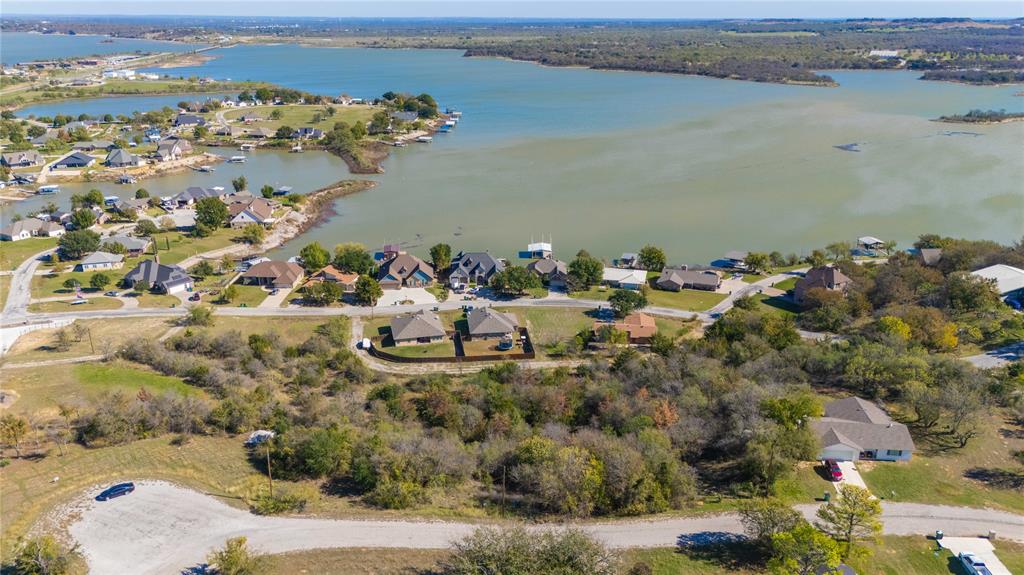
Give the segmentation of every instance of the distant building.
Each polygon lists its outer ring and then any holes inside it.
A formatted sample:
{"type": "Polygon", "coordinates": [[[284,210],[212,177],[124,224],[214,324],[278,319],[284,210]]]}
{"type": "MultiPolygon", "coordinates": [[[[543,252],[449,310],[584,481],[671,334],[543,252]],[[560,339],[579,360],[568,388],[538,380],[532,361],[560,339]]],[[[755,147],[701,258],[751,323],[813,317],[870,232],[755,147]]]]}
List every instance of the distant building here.
{"type": "Polygon", "coordinates": [[[392,340],[396,346],[433,343],[445,340],[447,334],[437,315],[426,310],[421,311],[396,317],[392,319],[390,323],[392,340]]]}
{"type": "Polygon", "coordinates": [[[149,259],[141,262],[125,276],[123,283],[126,288],[132,288],[142,282],[149,286],[152,290],[160,293],[173,294],[191,290],[193,286],[193,280],[184,269],[175,265],[164,265],[153,259],[149,259]]]}
{"type": "Polygon", "coordinates": [[[202,117],[195,114],[183,113],[177,116],[174,121],[174,127],[179,128],[192,128],[206,125],[206,120],[202,117]]]}
{"type": "Polygon", "coordinates": [[[625,317],[620,321],[613,323],[598,322],[594,323],[592,330],[595,335],[599,335],[603,329],[609,326],[616,330],[626,333],[630,344],[639,345],[644,345],[649,344],[652,337],[657,331],[657,327],[654,318],[641,312],[633,312],[625,317]]]}
{"type": "Polygon", "coordinates": [[[744,269],[747,267],[745,261],[749,254],[749,252],[743,251],[730,251],[725,254],[724,259],[728,266],[738,269],[744,269]]]}
{"type": "Polygon", "coordinates": [[[97,162],[95,158],[80,151],[76,151],[69,154],[52,164],[50,170],[76,169],[85,168],[91,166],[97,162]]]}
{"type": "Polygon", "coordinates": [[[325,135],[321,129],[309,127],[301,127],[292,132],[292,138],[296,139],[311,140],[320,140],[325,135]]]}
{"type": "Polygon", "coordinates": [[[108,167],[119,168],[139,166],[141,162],[139,157],[121,148],[113,148],[108,154],[104,162],[108,167]]]}
{"type": "Polygon", "coordinates": [[[52,221],[46,221],[34,218],[25,218],[0,228],[0,240],[7,241],[17,241],[34,237],[56,237],[64,234],[66,230],[60,223],[52,221]]]}
{"type": "Polygon", "coordinates": [[[562,288],[566,286],[568,279],[567,264],[559,260],[548,258],[543,258],[533,261],[527,265],[527,269],[541,278],[544,283],[551,287],[558,288],[562,288]]]}
{"type": "Polygon", "coordinates": [[[467,314],[467,320],[469,335],[474,339],[486,339],[507,337],[516,334],[518,330],[518,320],[514,314],[496,311],[491,308],[475,308],[467,314]]]}
{"type": "Polygon", "coordinates": [[[640,290],[647,282],[646,278],[647,274],[646,270],[634,269],[612,268],[604,267],[602,275],[602,283],[617,288],[636,290],[640,290]]]}
{"type": "Polygon", "coordinates": [[[662,290],[678,292],[683,289],[696,289],[710,291],[717,290],[722,280],[720,273],[714,270],[690,270],[686,268],[666,267],[656,281],[655,286],[662,290]]]}
{"type": "Polygon", "coordinates": [[[191,143],[184,139],[176,136],[169,136],[166,138],[159,140],[156,153],[157,158],[161,161],[169,161],[179,159],[188,153],[192,151],[191,143]]]}
{"type": "Polygon", "coordinates": [[[148,249],[152,242],[151,238],[145,237],[135,237],[122,235],[108,237],[101,241],[104,243],[110,243],[117,244],[125,248],[127,257],[137,257],[142,255],[148,249]]]}
{"type": "Polygon", "coordinates": [[[815,288],[819,288],[831,291],[846,292],[853,281],[834,265],[828,265],[810,269],[805,275],[796,282],[794,289],[794,301],[802,304],[808,291],[815,288]]]}
{"type": "Polygon", "coordinates": [[[493,275],[505,269],[505,263],[487,252],[460,252],[451,262],[449,277],[449,283],[453,286],[474,284],[479,285],[487,285],[493,275]]]}
{"type": "Polygon", "coordinates": [[[91,152],[99,150],[109,151],[115,148],[116,146],[113,142],[105,140],[91,140],[87,141],[83,141],[72,143],[72,149],[87,152],[91,152]]]}
{"type": "Polygon", "coordinates": [[[942,255],[942,248],[922,248],[917,251],[918,260],[925,266],[935,266],[941,261],[942,255]]]}
{"type": "Polygon", "coordinates": [[[249,201],[236,202],[229,205],[230,226],[237,229],[253,223],[268,227],[272,225],[275,220],[273,216],[274,209],[268,201],[262,198],[254,198],[249,201]]]}
{"type": "Polygon", "coordinates": [[[972,276],[982,278],[994,282],[996,290],[1003,296],[1008,296],[1019,292],[1024,293],[1024,270],[1012,266],[1001,264],[997,264],[971,272],[972,276]]]}
{"type": "Polygon", "coordinates": [[[294,263],[279,261],[264,261],[250,267],[240,278],[240,282],[244,285],[256,285],[273,288],[284,289],[294,289],[305,275],[302,267],[294,263]]]}
{"type": "Polygon", "coordinates": [[[899,50],[871,50],[869,53],[869,57],[874,57],[878,58],[887,59],[895,58],[899,57],[899,50]]]}
{"type": "Polygon", "coordinates": [[[0,154],[0,164],[7,167],[28,167],[40,165],[44,164],[42,155],[38,152],[34,150],[24,150],[26,151],[7,152],[0,154]]]}
{"type": "Polygon", "coordinates": [[[418,257],[405,253],[399,253],[392,256],[380,265],[378,280],[383,289],[399,289],[403,287],[425,287],[433,283],[435,278],[433,268],[418,257]]]}
{"type": "Polygon", "coordinates": [[[339,270],[332,265],[328,265],[314,274],[309,281],[331,282],[340,285],[344,293],[354,293],[355,287],[360,275],[353,273],[346,273],[339,270]]]}
{"type": "Polygon", "coordinates": [[[115,269],[122,267],[124,260],[124,256],[102,251],[97,251],[83,258],[77,266],[77,270],[82,272],[98,270],[115,269]]]}

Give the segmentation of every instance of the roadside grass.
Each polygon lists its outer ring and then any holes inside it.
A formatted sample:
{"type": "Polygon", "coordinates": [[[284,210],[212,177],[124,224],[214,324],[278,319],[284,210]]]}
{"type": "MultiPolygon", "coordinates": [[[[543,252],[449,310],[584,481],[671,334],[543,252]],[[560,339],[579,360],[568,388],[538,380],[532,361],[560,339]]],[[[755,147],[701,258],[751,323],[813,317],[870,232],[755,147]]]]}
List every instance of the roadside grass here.
{"type": "Polygon", "coordinates": [[[574,291],[569,293],[569,297],[576,299],[606,301],[613,292],[615,290],[606,286],[598,285],[590,288],[584,291],[574,291]]]}
{"type": "Polygon", "coordinates": [[[29,238],[17,241],[6,241],[0,242],[0,269],[5,270],[14,270],[23,262],[31,256],[53,247],[57,246],[57,238],[43,238],[29,238]]]}
{"type": "Polygon", "coordinates": [[[154,242],[158,250],[161,264],[175,264],[192,256],[232,245],[240,235],[241,231],[229,228],[219,228],[206,237],[197,238],[178,232],[162,233],[154,237],[154,242]]]}
{"type": "Polygon", "coordinates": [[[795,286],[799,278],[795,277],[791,277],[776,283],[773,287],[783,291],[787,291],[795,288],[795,286]]]}
{"type": "Polygon", "coordinates": [[[442,302],[447,300],[450,296],[450,292],[446,289],[444,285],[438,284],[434,284],[426,287],[425,290],[430,293],[435,297],[438,302],[442,302]]]}
{"type": "Polygon", "coordinates": [[[463,346],[466,356],[493,355],[509,355],[524,352],[518,345],[509,350],[501,351],[497,349],[500,339],[494,338],[487,340],[480,339],[469,341],[463,340],[463,346]]]}
{"type": "Polygon", "coordinates": [[[258,571],[258,575],[287,575],[307,573],[321,575],[411,575],[437,573],[440,563],[449,553],[444,550],[409,549],[373,549],[352,548],[348,549],[319,549],[264,556],[264,563],[258,571]]]}
{"type": "Polygon", "coordinates": [[[238,108],[224,112],[224,118],[231,120],[236,120],[244,115],[254,113],[263,119],[247,125],[235,121],[234,126],[246,126],[250,128],[266,127],[275,130],[282,125],[286,125],[294,129],[302,127],[313,127],[328,131],[338,122],[345,122],[351,126],[357,122],[368,122],[379,109],[364,105],[343,106],[337,105],[332,106],[336,111],[332,117],[322,113],[323,119],[318,123],[312,123],[314,115],[325,110],[326,106],[320,105],[310,105],[290,104],[279,106],[261,106],[238,108]],[[281,113],[281,118],[277,120],[270,120],[270,114],[276,111],[281,113]]]}
{"type": "Polygon", "coordinates": [[[526,291],[527,295],[534,299],[542,299],[547,297],[550,291],[546,288],[542,287],[540,288],[531,288],[526,291]]]}
{"type": "Polygon", "coordinates": [[[797,316],[800,312],[800,307],[788,299],[778,296],[770,296],[763,294],[757,294],[751,297],[757,302],[761,311],[771,312],[787,316],[797,316]]]}
{"type": "Polygon", "coordinates": [[[706,291],[685,289],[677,292],[652,289],[647,291],[648,306],[663,307],[688,311],[703,311],[715,306],[726,298],[728,294],[722,294],[706,291]]]}
{"type": "Polygon", "coordinates": [[[826,492],[834,496],[835,492],[832,482],[828,480],[820,473],[821,469],[818,462],[799,462],[791,473],[776,481],[773,487],[774,495],[794,505],[812,503],[820,500],[826,492]]]}
{"type": "Polygon", "coordinates": [[[384,351],[391,354],[402,357],[415,358],[451,358],[455,357],[455,351],[454,342],[448,339],[439,342],[426,344],[417,344],[398,346],[384,346],[384,351]]]}
{"type": "Polygon", "coordinates": [[[268,297],[269,292],[259,286],[234,284],[239,295],[230,302],[223,302],[221,299],[221,294],[215,295],[205,294],[201,297],[201,301],[205,303],[209,303],[219,307],[257,307],[262,301],[268,297]]]}
{"type": "Polygon", "coordinates": [[[44,298],[74,294],[76,290],[63,287],[65,280],[76,279],[82,287],[82,291],[88,293],[100,291],[90,287],[90,281],[93,276],[102,273],[112,280],[103,290],[116,289],[116,284],[124,275],[126,271],[122,269],[81,272],[71,272],[33,276],[31,283],[31,298],[44,298]]]}
{"type": "Polygon", "coordinates": [[[684,320],[659,316],[653,316],[659,333],[675,338],[684,337],[694,332],[694,330],[698,322],[689,322],[684,320]]]}
{"type": "Polygon", "coordinates": [[[0,307],[6,302],[9,291],[11,279],[11,276],[7,275],[2,275],[4,276],[0,276],[0,307]]]}
{"type": "Polygon", "coordinates": [[[316,328],[330,321],[343,321],[345,335],[350,334],[349,318],[343,317],[301,317],[271,316],[245,317],[219,317],[214,315],[214,325],[209,327],[191,327],[190,330],[197,333],[205,333],[211,336],[221,335],[228,332],[237,331],[245,338],[253,334],[264,334],[272,332],[276,334],[286,346],[292,346],[300,344],[313,336],[316,328]]]}
{"type": "Polygon", "coordinates": [[[1024,514],[1024,499],[1019,486],[1024,480],[1024,467],[1011,456],[1012,452],[1024,450],[1024,430],[998,414],[985,418],[980,415],[980,433],[965,448],[940,451],[931,448],[925,439],[914,437],[919,450],[910,462],[890,463],[857,463],[867,485],[876,496],[888,500],[975,507],[991,507],[1024,514]]]}
{"type": "Polygon", "coordinates": [[[586,315],[587,310],[571,308],[540,308],[526,307],[520,308],[501,309],[501,311],[512,312],[516,314],[521,325],[525,325],[529,330],[531,339],[536,346],[549,345],[575,337],[577,333],[592,326],[596,318],[586,315]]]}
{"type": "Polygon", "coordinates": [[[134,296],[128,296],[137,298],[139,307],[146,308],[166,308],[181,305],[181,300],[177,297],[172,295],[147,292],[134,296]]]}
{"type": "Polygon", "coordinates": [[[119,299],[101,296],[97,297],[88,298],[85,303],[71,305],[73,304],[69,303],[75,299],[70,294],[67,301],[53,301],[33,303],[28,306],[28,311],[35,313],[59,313],[81,311],[90,311],[120,309],[124,304],[119,299]]]}
{"type": "Polygon", "coordinates": [[[138,364],[121,361],[106,363],[85,363],[70,365],[56,365],[16,369],[4,369],[5,389],[13,390],[19,396],[10,408],[12,412],[21,413],[35,417],[57,417],[58,404],[81,406],[93,403],[105,392],[122,391],[133,397],[142,388],[155,395],[167,392],[174,392],[181,395],[205,394],[200,390],[185,383],[179,378],[164,376],[138,364]]]}
{"type": "Polygon", "coordinates": [[[16,458],[0,472],[3,487],[0,491],[0,505],[4,510],[4,521],[2,534],[3,552],[8,553],[22,536],[41,518],[59,505],[81,496],[86,489],[92,491],[118,481],[152,479],[167,480],[217,496],[223,501],[238,507],[245,507],[242,499],[261,478],[249,463],[240,437],[196,437],[181,446],[171,444],[173,436],[168,435],[112,447],[88,449],[74,444],[69,445],[65,456],[59,456],[56,448],[50,449],[50,455],[43,458],[16,458]],[[52,477],[60,477],[59,481],[51,482],[52,477]]]}
{"type": "Polygon", "coordinates": [[[58,351],[53,348],[59,328],[41,329],[22,335],[3,358],[5,365],[29,362],[71,358],[91,355],[104,353],[108,350],[116,350],[128,341],[140,338],[155,339],[161,337],[172,325],[166,318],[106,318],[104,319],[80,320],[65,328],[73,332],[73,325],[81,325],[92,335],[92,345],[87,334],[79,341],[73,343],[67,351],[58,351]]]}

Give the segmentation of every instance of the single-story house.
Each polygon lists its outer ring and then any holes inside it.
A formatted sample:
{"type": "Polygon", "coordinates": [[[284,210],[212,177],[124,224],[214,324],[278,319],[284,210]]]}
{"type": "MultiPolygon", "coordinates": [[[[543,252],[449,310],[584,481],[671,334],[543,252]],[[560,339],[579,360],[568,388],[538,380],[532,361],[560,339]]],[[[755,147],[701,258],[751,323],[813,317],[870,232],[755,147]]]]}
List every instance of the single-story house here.
{"type": "Polygon", "coordinates": [[[7,241],[17,241],[33,237],[56,237],[64,234],[66,230],[63,225],[58,222],[41,220],[34,218],[27,218],[14,222],[0,229],[0,240],[7,241]]]}
{"type": "Polygon", "coordinates": [[[302,267],[295,263],[280,261],[265,261],[252,266],[242,274],[239,281],[244,285],[254,285],[282,289],[293,289],[304,278],[304,271],[302,267]]]}
{"type": "Polygon", "coordinates": [[[483,339],[500,338],[516,334],[518,330],[518,318],[513,314],[496,311],[491,308],[475,308],[467,314],[467,319],[469,335],[474,339],[483,339]]]}
{"type": "Polygon", "coordinates": [[[602,283],[613,287],[625,289],[639,290],[647,283],[645,270],[633,269],[614,268],[604,267],[602,275],[602,283]]]}
{"type": "Polygon", "coordinates": [[[1003,264],[997,264],[973,271],[971,275],[995,282],[995,289],[1003,296],[1007,296],[1019,291],[1024,292],[1024,270],[1011,266],[1003,264]]]}
{"type": "Polygon", "coordinates": [[[148,249],[152,242],[151,238],[145,237],[135,237],[124,235],[116,235],[102,240],[102,243],[109,243],[121,245],[125,250],[128,257],[137,257],[143,254],[148,249]]]}
{"type": "Polygon", "coordinates": [[[202,117],[194,114],[186,113],[182,113],[177,116],[174,121],[174,127],[179,128],[184,128],[202,126],[206,125],[206,120],[202,117]]]}
{"type": "Polygon", "coordinates": [[[723,259],[731,268],[744,269],[746,265],[745,261],[749,254],[749,252],[743,251],[737,251],[733,250],[726,253],[723,259]]]}
{"type": "Polygon", "coordinates": [[[806,272],[805,276],[797,281],[794,288],[794,300],[798,303],[802,303],[808,291],[814,288],[822,288],[831,291],[838,291],[845,292],[852,283],[852,280],[840,271],[839,268],[833,265],[826,265],[813,268],[806,272]]]}
{"type": "Polygon", "coordinates": [[[130,167],[135,167],[140,165],[141,161],[139,157],[121,148],[114,148],[109,152],[104,161],[107,166],[115,168],[130,167]]]}
{"type": "Polygon", "coordinates": [[[190,206],[202,199],[211,198],[223,199],[225,193],[223,189],[206,188],[195,186],[191,186],[173,197],[172,200],[178,207],[185,207],[190,206]]]}
{"type": "Polygon", "coordinates": [[[293,131],[292,138],[307,140],[318,140],[323,138],[324,134],[323,130],[317,128],[307,127],[301,127],[293,131]]]}
{"type": "Polygon", "coordinates": [[[504,270],[506,263],[486,252],[460,252],[452,261],[450,266],[449,283],[453,286],[464,286],[470,284],[487,285],[494,274],[504,270]]]}
{"type": "Polygon", "coordinates": [[[276,134],[276,131],[266,127],[258,127],[253,129],[248,132],[248,136],[252,138],[261,139],[267,139],[274,138],[276,134]]]}
{"type": "Polygon", "coordinates": [[[23,151],[7,152],[0,154],[0,164],[7,167],[27,167],[41,165],[44,163],[42,155],[37,150],[27,150],[23,151]]]}
{"type": "Polygon", "coordinates": [[[234,138],[242,137],[248,133],[246,129],[236,126],[229,126],[225,125],[220,127],[215,130],[215,134],[221,136],[226,136],[234,138]]]}
{"type": "Polygon", "coordinates": [[[170,136],[159,141],[156,153],[157,158],[161,161],[170,161],[179,159],[186,154],[192,151],[192,147],[190,142],[184,139],[174,136],[170,136]]]}
{"type": "Polygon", "coordinates": [[[637,253],[631,252],[625,252],[614,262],[617,267],[626,268],[636,268],[639,262],[639,257],[637,253]]]}
{"type": "Polygon", "coordinates": [[[679,291],[685,288],[713,291],[718,289],[722,281],[721,274],[714,270],[691,270],[686,268],[666,267],[654,284],[660,289],[668,291],[679,291]]]}
{"type": "Polygon", "coordinates": [[[95,158],[81,151],[73,151],[50,166],[51,170],[74,169],[86,168],[92,165],[96,162],[95,158]]]}
{"type": "Polygon", "coordinates": [[[354,293],[356,283],[360,275],[353,273],[346,273],[339,270],[332,265],[328,265],[314,274],[309,281],[333,282],[340,285],[344,293],[354,293]]]}
{"type": "Polygon", "coordinates": [[[391,336],[396,346],[415,344],[422,344],[438,342],[446,338],[447,334],[437,315],[426,310],[422,310],[418,312],[395,317],[390,321],[391,336]]]}
{"type": "Polygon", "coordinates": [[[253,112],[249,112],[240,116],[239,120],[247,124],[255,122],[262,121],[263,118],[257,114],[253,112]]]}
{"type": "Polygon", "coordinates": [[[397,120],[403,122],[413,122],[419,119],[418,113],[414,111],[397,111],[389,113],[391,120],[397,120]]]}
{"type": "Polygon", "coordinates": [[[40,147],[46,145],[50,141],[59,137],[59,131],[50,129],[45,133],[41,135],[34,138],[30,139],[31,144],[36,147],[40,147]]]}
{"type": "Polygon", "coordinates": [[[83,258],[77,266],[77,271],[87,271],[111,269],[117,269],[122,267],[124,262],[124,256],[102,251],[97,251],[83,258]]]}
{"type": "Polygon", "coordinates": [[[254,198],[247,202],[236,202],[229,205],[230,225],[233,228],[242,228],[247,225],[255,223],[263,226],[269,226],[273,224],[275,220],[273,217],[273,208],[269,202],[262,198],[254,198]]]}
{"type": "Polygon", "coordinates": [[[194,284],[192,279],[185,270],[178,266],[161,264],[156,259],[148,259],[141,262],[124,277],[123,284],[126,288],[132,288],[141,282],[145,282],[154,291],[168,294],[172,294],[191,290],[194,284]]]}
{"type": "Polygon", "coordinates": [[[849,397],[826,404],[824,416],[811,421],[810,426],[819,439],[821,448],[818,459],[832,459],[842,461],[855,461],[863,459],[891,461],[906,461],[911,459],[915,446],[909,431],[905,425],[894,421],[874,403],[857,397],[849,397]]]}
{"type": "Polygon", "coordinates": [[[149,206],[149,198],[130,198],[119,202],[115,205],[115,209],[122,214],[128,216],[133,214],[137,217],[143,215],[147,210],[149,206]]]}
{"type": "Polygon", "coordinates": [[[935,266],[941,261],[942,255],[942,248],[922,248],[917,251],[918,260],[925,266],[935,266]]]}
{"type": "Polygon", "coordinates": [[[641,312],[633,312],[626,316],[621,320],[610,324],[605,322],[595,322],[592,329],[595,334],[599,334],[602,329],[607,326],[611,326],[615,329],[626,333],[630,344],[639,345],[649,344],[651,338],[657,331],[656,321],[653,317],[641,312]]]}
{"type": "Polygon", "coordinates": [[[88,141],[74,142],[71,149],[86,152],[90,152],[99,150],[108,151],[113,149],[117,146],[113,142],[104,140],[92,140],[88,141]]]}
{"type": "Polygon", "coordinates": [[[564,287],[568,279],[567,264],[559,260],[548,258],[536,260],[527,265],[527,269],[540,277],[544,283],[551,287],[564,287]]]}
{"type": "Polygon", "coordinates": [[[432,266],[415,256],[403,252],[395,255],[381,264],[378,276],[378,281],[383,289],[399,289],[403,287],[424,287],[433,283],[435,278],[432,266]]]}

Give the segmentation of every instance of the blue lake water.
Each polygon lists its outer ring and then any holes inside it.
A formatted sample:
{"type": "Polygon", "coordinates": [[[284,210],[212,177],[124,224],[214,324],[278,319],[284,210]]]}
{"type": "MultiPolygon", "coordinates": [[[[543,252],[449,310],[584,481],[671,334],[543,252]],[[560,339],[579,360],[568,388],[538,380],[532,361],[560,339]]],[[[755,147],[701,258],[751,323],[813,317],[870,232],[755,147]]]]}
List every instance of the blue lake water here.
{"type": "Polygon", "coordinates": [[[240,80],[264,80],[317,93],[373,97],[389,90],[431,93],[441,103],[464,111],[464,121],[450,134],[437,136],[434,143],[395,150],[373,190],[337,201],[337,216],[281,250],[292,254],[312,238],[329,245],[343,241],[404,243],[421,255],[434,243],[445,240],[458,249],[485,249],[511,256],[533,237],[553,235],[557,254],[567,259],[581,247],[608,258],[652,242],[665,247],[672,262],[704,262],[731,248],[804,252],[832,241],[868,234],[905,243],[926,232],[1014,241],[1024,229],[1024,123],[969,127],[931,122],[931,118],[978,108],[1024,111],[1021,86],[981,87],[920,81],[913,72],[830,72],[842,85],[837,88],[786,86],[682,76],[553,68],[502,60],[465,58],[455,51],[337,49],[276,45],[213,50],[214,60],[197,67],[173,69],[172,74],[240,80]],[[858,142],[861,152],[842,151],[833,146],[858,142]]]}
{"type": "Polygon", "coordinates": [[[59,59],[75,56],[88,56],[119,53],[150,52],[182,52],[191,50],[198,47],[190,44],[123,38],[111,38],[106,36],[90,35],[37,34],[15,32],[5,32],[0,35],[0,61],[4,66],[26,61],[59,59]]]}

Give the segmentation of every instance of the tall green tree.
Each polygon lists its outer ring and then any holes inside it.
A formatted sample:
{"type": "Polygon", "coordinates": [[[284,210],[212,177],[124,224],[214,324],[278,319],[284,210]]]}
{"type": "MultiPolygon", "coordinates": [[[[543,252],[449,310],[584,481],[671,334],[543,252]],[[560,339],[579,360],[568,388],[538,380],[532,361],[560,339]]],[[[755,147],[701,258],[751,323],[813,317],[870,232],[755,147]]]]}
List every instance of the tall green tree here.
{"type": "Polygon", "coordinates": [[[69,232],[60,237],[58,241],[59,250],[61,259],[66,260],[75,260],[79,259],[84,255],[95,251],[99,248],[100,242],[100,236],[96,233],[90,230],[77,230],[69,232]]]}
{"type": "Polygon", "coordinates": [[[373,270],[374,264],[373,257],[362,244],[356,243],[345,243],[335,246],[333,265],[344,272],[365,275],[369,274],[373,270]]]}
{"type": "Polygon", "coordinates": [[[498,293],[509,295],[517,295],[525,293],[529,289],[540,288],[542,284],[540,278],[522,266],[508,266],[503,270],[492,275],[490,282],[490,286],[498,293]]]}
{"type": "Polygon", "coordinates": [[[638,254],[639,265],[645,270],[654,271],[660,271],[666,266],[667,260],[664,251],[659,247],[652,245],[645,245],[638,254]]]}
{"type": "Polygon", "coordinates": [[[211,229],[216,229],[223,227],[228,218],[229,214],[227,206],[219,199],[214,197],[200,199],[196,204],[195,211],[195,218],[197,223],[205,226],[211,229]]]}
{"type": "Polygon", "coordinates": [[[379,298],[383,296],[383,290],[377,280],[367,275],[361,275],[356,283],[354,293],[356,300],[363,305],[370,306],[375,306],[379,298]]]}
{"type": "Polygon", "coordinates": [[[636,310],[644,308],[647,304],[647,300],[645,296],[640,290],[617,289],[608,298],[609,304],[615,311],[617,317],[624,317],[636,310]]]}
{"type": "Polygon", "coordinates": [[[12,562],[14,575],[69,575],[79,554],[77,545],[70,548],[66,547],[51,535],[44,535],[28,540],[18,548],[12,562]]]}
{"type": "Polygon", "coordinates": [[[584,291],[599,283],[602,279],[603,267],[602,263],[585,252],[581,252],[568,266],[568,273],[571,287],[575,290],[584,291]]]}
{"type": "Polygon", "coordinates": [[[882,533],[881,515],[882,511],[880,500],[871,496],[869,490],[853,485],[845,484],[840,487],[838,496],[832,499],[818,510],[816,526],[844,545],[841,556],[845,559],[854,554],[856,544],[859,539],[875,539],[882,533]]]}
{"type": "Polygon", "coordinates": [[[90,209],[86,209],[82,208],[73,212],[71,216],[71,221],[75,229],[80,230],[84,230],[93,226],[96,222],[96,214],[90,209]]]}
{"type": "Polygon", "coordinates": [[[232,180],[232,185],[235,192],[240,192],[246,190],[248,185],[247,178],[243,175],[240,176],[232,180]]]}
{"type": "Polygon", "coordinates": [[[299,255],[302,261],[304,267],[308,273],[314,273],[327,266],[330,261],[330,253],[317,242],[313,242],[301,248],[299,255]]]}
{"type": "Polygon", "coordinates": [[[773,498],[755,498],[740,503],[739,511],[740,519],[747,536],[753,540],[765,545],[770,544],[777,534],[794,529],[803,519],[800,513],[781,500],[773,498]]]}
{"type": "Polygon", "coordinates": [[[838,573],[835,569],[841,564],[841,557],[838,543],[806,521],[802,521],[790,530],[775,534],[771,540],[773,556],[769,563],[769,568],[774,575],[813,575],[838,573]]]}
{"type": "Polygon", "coordinates": [[[447,243],[439,243],[430,248],[430,254],[435,272],[438,275],[446,273],[451,263],[452,255],[452,249],[447,243]]]}
{"type": "Polygon", "coordinates": [[[255,554],[248,548],[246,536],[228,539],[223,548],[213,551],[207,558],[208,563],[215,568],[218,575],[255,575],[258,571],[262,562],[261,557],[255,554]]]}

